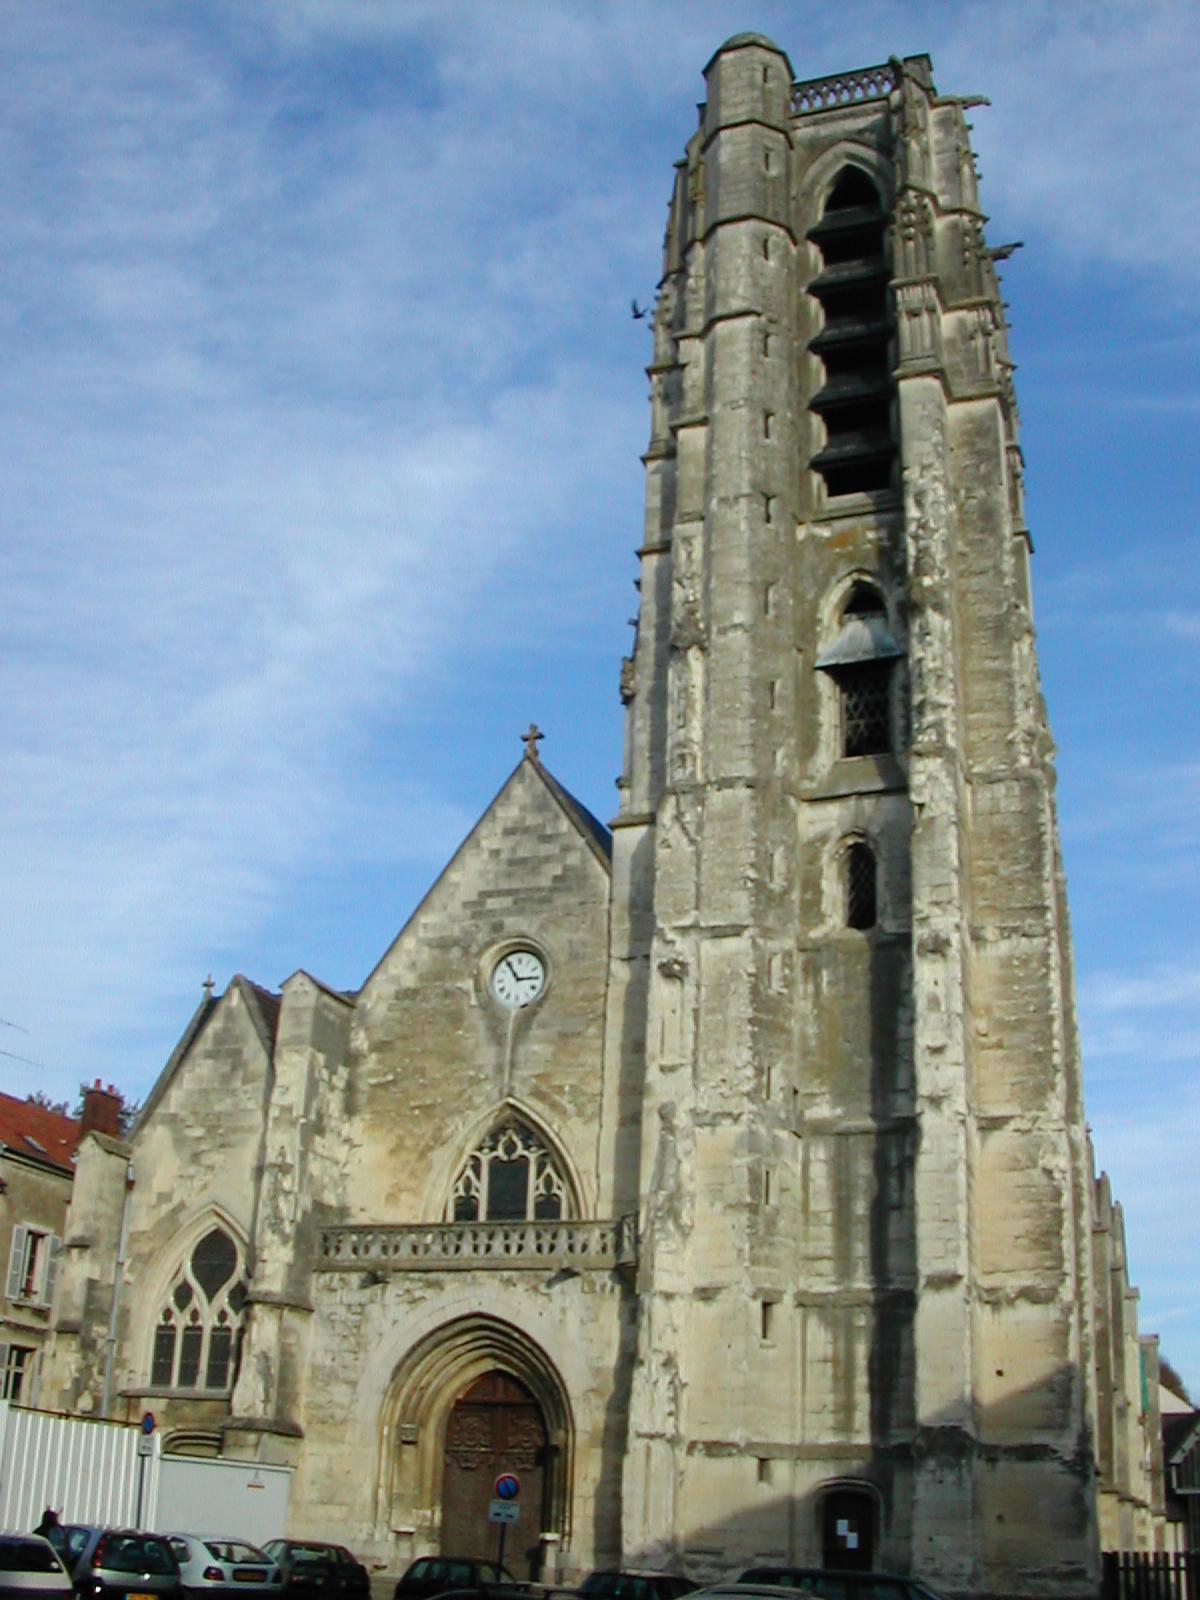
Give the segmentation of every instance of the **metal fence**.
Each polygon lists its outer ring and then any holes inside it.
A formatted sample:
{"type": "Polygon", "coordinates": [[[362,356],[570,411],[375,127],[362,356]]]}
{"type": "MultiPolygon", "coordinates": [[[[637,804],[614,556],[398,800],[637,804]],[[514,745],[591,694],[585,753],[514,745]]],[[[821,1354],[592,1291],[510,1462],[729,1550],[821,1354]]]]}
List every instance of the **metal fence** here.
{"type": "Polygon", "coordinates": [[[1200,1550],[1180,1553],[1104,1552],[1102,1600],[1200,1600],[1200,1550]]]}
{"type": "Polygon", "coordinates": [[[51,1506],[64,1522],[157,1528],[204,1526],[258,1543],[286,1534],[292,1469],[243,1461],[203,1459],[162,1453],[159,1434],[146,1438],[136,1424],[70,1417],[0,1401],[0,1530],[29,1531],[37,1524],[44,1509],[51,1506]]]}
{"type": "Polygon", "coordinates": [[[55,1507],[64,1521],[129,1525],[137,1521],[140,1499],[142,1526],[153,1526],[157,1460],[138,1455],[139,1428],[128,1424],[72,1418],[0,1402],[0,1528],[29,1530],[37,1523],[45,1506],[55,1507]]]}

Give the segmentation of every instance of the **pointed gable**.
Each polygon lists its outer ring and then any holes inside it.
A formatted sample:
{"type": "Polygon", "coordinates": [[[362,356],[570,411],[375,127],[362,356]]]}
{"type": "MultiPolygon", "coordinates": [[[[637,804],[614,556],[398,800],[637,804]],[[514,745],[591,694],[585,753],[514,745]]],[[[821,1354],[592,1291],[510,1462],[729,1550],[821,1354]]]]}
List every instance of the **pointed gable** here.
{"type": "Polygon", "coordinates": [[[593,1203],[595,1134],[600,1104],[608,962],[608,914],[611,881],[608,832],[530,755],[518,764],[360,991],[351,1032],[349,1070],[357,1123],[339,1132],[343,1147],[353,1150],[348,1179],[352,1212],[364,1220],[406,1222],[440,1219],[472,1128],[514,1104],[547,1134],[573,1169],[589,1175],[583,1182],[585,1206],[593,1203]]]}
{"type": "Polygon", "coordinates": [[[368,1003],[383,974],[398,976],[409,949],[415,956],[418,931],[428,937],[444,914],[455,919],[543,918],[567,879],[578,877],[578,891],[607,895],[611,868],[611,835],[592,813],[555,779],[536,757],[527,756],[520,761],[363,985],[361,995],[368,1003]]]}

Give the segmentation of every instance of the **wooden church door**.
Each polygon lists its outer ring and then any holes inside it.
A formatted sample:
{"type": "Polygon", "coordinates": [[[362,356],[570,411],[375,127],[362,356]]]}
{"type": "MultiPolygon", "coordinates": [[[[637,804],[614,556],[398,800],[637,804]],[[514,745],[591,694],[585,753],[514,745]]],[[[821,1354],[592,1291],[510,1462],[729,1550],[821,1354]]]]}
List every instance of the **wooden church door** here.
{"type": "Polygon", "coordinates": [[[498,1526],[487,1521],[496,1476],[511,1471],[520,1479],[519,1521],[507,1529],[504,1564],[519,1578],[535,1577],[542,1527],[547,1432],[540,1408],[526,1388],[505,1372],[493,1371],[478,1379],[456,1402],[448,1419],[443,1480],[441,1549],[443,1556],[471,1556],[493,1560],[498,1547],[498,1526]]]}

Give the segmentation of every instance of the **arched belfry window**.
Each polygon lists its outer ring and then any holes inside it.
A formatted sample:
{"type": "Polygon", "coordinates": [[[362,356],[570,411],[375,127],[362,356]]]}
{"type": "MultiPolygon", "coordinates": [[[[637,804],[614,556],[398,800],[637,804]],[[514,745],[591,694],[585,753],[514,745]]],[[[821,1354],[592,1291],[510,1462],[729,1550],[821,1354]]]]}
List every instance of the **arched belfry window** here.
{"type": "Polygon", "coordinates": [[[454,1182],[450,1208],[452,1220],[464,1222],[487,1220],[555,1220],[566,1216],[570,1210],[569,1187],[554,1153],[533,1129],[515,1116],[500,1121],[465,1161],[454,1182]]]}
{"type": "Polygon", "coordinates": [[[229,1232],[217,1225],[204,1234],[177,1271],[155,1324],[150,1383],[156,1387],[192,1390],[228,1391],[236,1378],[248,1285],[248,1279],[241,1247],[229,1232]]]}
{"type": "Polygon", "coordinates": [[[824,424],[825,443],[811,461],[831,497],[891,488],[896,447],[893,419],[892,330],[886,245],[889,222],[880,193],[872,179],[858,167],[847,166],[833,183],[819,220],[807,235],[821,253],[821,269],[808,289],[821,308],[823,325],[809,345],[824,367],[824,378],[810,404],[824,424]]]}
{"type": "Polygon", "coordinates": [[[842,606],[838,635],[815,663],[818,669],[827,672],[837,686],[839,707],[839,754],[849,757],[885,754],[894,751],[892,700],[892,681],[895,663],[902,653],[891,631],[883,597],[873,585],[856,580],[842,606]]]}

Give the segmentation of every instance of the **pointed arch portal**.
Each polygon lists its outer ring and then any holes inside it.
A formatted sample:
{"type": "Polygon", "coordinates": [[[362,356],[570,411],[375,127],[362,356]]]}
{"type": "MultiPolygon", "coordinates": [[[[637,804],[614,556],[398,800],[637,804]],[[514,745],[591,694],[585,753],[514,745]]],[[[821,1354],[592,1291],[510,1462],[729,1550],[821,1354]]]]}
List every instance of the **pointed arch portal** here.
{"type": "Polygon", "coordinates": [[[568,1539],[574,1425],[565,1383],[546,1353],[521,1330],[496,1318],[478,1315],[458,1319],[427,1335],[404,1357],[396,1371],[381,1421],[379,1523],[395,1528],[412,1528],[421,1551],[494,1556],[496,1529],[486,1520],[494,1478],[502,1471],[513,1471],[521,1479],[520,1522],[509,1531],[505,1560],[518,1578],[535,1575],[543,1534],[568,1539]]]}

